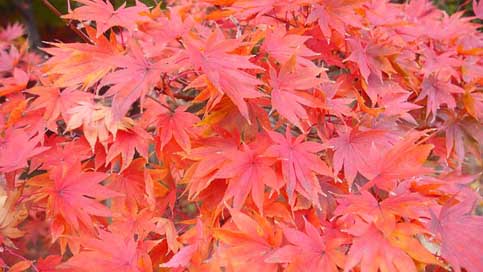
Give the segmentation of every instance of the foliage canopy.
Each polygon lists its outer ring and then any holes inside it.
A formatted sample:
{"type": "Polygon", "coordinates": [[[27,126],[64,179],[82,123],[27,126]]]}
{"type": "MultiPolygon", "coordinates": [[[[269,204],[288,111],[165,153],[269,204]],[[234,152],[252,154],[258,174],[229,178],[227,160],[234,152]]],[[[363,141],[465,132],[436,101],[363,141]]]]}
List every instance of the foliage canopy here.
{"type": "Polygon", "coordinates": [[[83,42],[47,42],[38,54],[29,50],[22,25],[12,24],[0,29],[0,254],[0,270],[23,271],[243,271],[248,268],[259,271],[483,271],[483,241],[479,236],[483,229],[483,218],[477,214],[481,201],[478,191],[482,167],[483,111],[483,38],[476,19],[483,17],[483,2],[473,1],[474,17],[463,16],[463,11],[449,15],[426,0],[415,0],[402,4],[373,0],[337,0],[307,1],[243,0],[163,1],[151,6],[138,1],[117,6],[102,0],[75,0],[61,19],[76,26],[83,42]]]}

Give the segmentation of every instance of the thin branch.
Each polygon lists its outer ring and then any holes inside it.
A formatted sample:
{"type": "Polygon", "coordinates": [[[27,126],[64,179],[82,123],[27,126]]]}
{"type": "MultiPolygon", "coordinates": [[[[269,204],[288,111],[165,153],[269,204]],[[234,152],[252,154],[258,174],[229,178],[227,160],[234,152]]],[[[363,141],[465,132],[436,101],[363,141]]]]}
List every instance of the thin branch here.
{"type": "Polygon", "coordinates": [[[276,20],[280,22],[284,23],[288,26],[296,27],[298,26],[294,24],[289,21],[289,20],[277,17],[277,16],[269,14],[265,14],[264,16],[266,16],[276,20]]]}
{"type": "Polygon", "coordinates": [[[28,38],[31,48],[38,49],[39,45],[41,44],[40,37],[37,26],[33,10],[32,9],[32,0],[26,1],[13,1],[13,5],[17,8],[27,27],[28,34],[28,38]]]}
{"type": "Polygon", "coordinates": [[[50,0],[42,0],[42,2],[48,9],[65,22],[66,22],[66,25],[74,32],[84,41],[88,43],[91,43],[91,41],[89,37],[83,32],[78,29],[77,28],[71,21],[68,21],[62,18],[62,13],[54,6],[48,1],[50,0]]]}
{"type": "Polygon", "coordinates": [[[169,77],[168,80],[171,81],[172,81],[184,76],[189,73],[194,73],[196,74],[197,72],[193,70],[186,70],[172,77],[169,77]]]}
{"type": "Polygon", "coordinates": [[[11,255],[19,258],[23,261],[30,261],[31,263],[31,267],[35,272],[39,272],[38,268],[35,266],[34,262],[26,258],[19,254],[18,254],[9,248],[8,247],[4,247],[5,251],[11,255]]]}
{"type": "Polygon", "coordinates": [[[194,99],[195,97],[182,94],[176,93],[173,94],[174,98],[181,99],[186,101],[190,101],[194,99]]]}
{"type": "Polygon", "coordinates": [[[147,97],[163,107],[167,109],[172,113],[174,113],[174,110],[168,106],[164,104],[156,98],[154,96],[147,94],[146,97],[147,97]]]}

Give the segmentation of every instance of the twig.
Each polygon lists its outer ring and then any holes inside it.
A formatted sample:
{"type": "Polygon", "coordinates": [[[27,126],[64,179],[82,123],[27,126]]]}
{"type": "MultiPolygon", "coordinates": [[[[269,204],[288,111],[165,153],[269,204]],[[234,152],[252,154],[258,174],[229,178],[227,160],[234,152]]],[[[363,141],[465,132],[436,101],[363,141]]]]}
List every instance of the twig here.
{"type": "Polygon", "coordinates": [[[283,19],[273,15],[269,14],[265,14],[264,16],[266,16],[276,20],[280,22],[284,23],[288,26],[297,27],[297,25],[295,25],[288,20],[287,19],[283,19]]]}
{"type": "Polygon", "coordinates": [[[168,80],[171,81],[175,80],[183,76],[184,76],[189,73],[194,73],[196,74],[197,72],[193,70],[186,70],[172,77],[169,77],[168,80]]]}
{"type": "Polygon", "coordinates": [[[194,99],[195,97],[182,94],[176,93],[173,94],[174,98],[181,99],[186,101],[190,101],[194,99]]]}
{"type": "Polygon", "coordinates": [[[17,8],[27,27],[28,35],[29,42],[31,47],[35,49],[38,49],[39,45],[41,44],[40,37],[32,8],[32,0],[27,0],[29,1],[13,1],[13,5],[17,8]]]}
{"type": "Polygon", "coordinates": [[[123,48],[126,48],[126,44],[124,39],[123,32],[122,28],[118,26],[118,30],[120,35],[121,41],[123,48]]]}
{"type": "Polygon", "coordinates": [[[65,24],[74,32],[84,41],[88,43],[91,43],[91,41],[89,37],[84,33],[75,27],[75,25],[71,24],[73,23],[62,18],[62,13],[54,6],[48,1],[50,0],[42,0],[42,3],[52,12],[62,20],[67,23],[65,24]]]}
{"type": "Polygon", "coordinates": [[[39,272],[38,268],[37,268],[33,262],[34,261],[29,260],[21,255],[13,251],[9,248],[8,247],[4,247],[5,251],[11,255],[21,259],[23,261],[29,261],[31,262],[31,266],[32,268],[35,272],[39,272]]]}
{"type": "Polygon", "coordinates": [[[174,113],[174,110],[168,106],[164,104],[156,98],[153,96],[148,94],[145,96],[149,98],[163,107],[167,109],[172,113],[174,113]]]}

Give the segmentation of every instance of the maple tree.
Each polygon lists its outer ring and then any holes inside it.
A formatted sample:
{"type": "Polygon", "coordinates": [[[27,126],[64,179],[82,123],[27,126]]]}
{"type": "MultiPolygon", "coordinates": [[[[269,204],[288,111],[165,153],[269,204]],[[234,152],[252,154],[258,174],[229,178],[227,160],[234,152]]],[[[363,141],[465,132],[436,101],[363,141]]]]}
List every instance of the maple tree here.
{"type": "Polygon", "coordinates": [[[474,15],[448,14],[434,7],[429,0],[413,0],[403,3],[363,0],[278,1],[268,0],[179,0],[157,1],[152,7],[135,0],[118,6],[104,0],[72,0],[67,14],[61,16],[83,39],[82,43],[46,42],[39,52],[29,50],[22,25],[13,23],[0,29],[0,271],[243,271],[247,268],[262,271],[483,271],[483,252],[480,182],[483,165],[483,56],[481,24],[483,1],[473,1],[474,15]]]}

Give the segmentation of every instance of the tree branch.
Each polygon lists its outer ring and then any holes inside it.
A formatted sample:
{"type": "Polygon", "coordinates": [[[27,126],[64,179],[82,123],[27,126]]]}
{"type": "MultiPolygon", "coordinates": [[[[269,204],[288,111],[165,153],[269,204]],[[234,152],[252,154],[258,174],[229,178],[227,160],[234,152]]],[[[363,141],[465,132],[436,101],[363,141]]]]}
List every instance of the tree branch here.
{"type": "Polygon", "coordinates": [[[84,41],[88,43],[92,43],[92,42],[88,36],[83,32],[78,29],[77,28],[71,21],[67,21],[61,17],[62,15],[62,13],[54,6],[47,0],[42,0],[42,3],[51,11],[57,16],[63,20],[70,29],[74,32],[84,41]]]}
{"type": "Polygon", "coordinates": [[[41,42],[34,14],[32,8],[32,0],[28,0],[24,1],[13,1],[13,4],[19,12],[24,21],[27,28],[28,38],[30,47],[36,49],[40,46],[41,42]]]}

